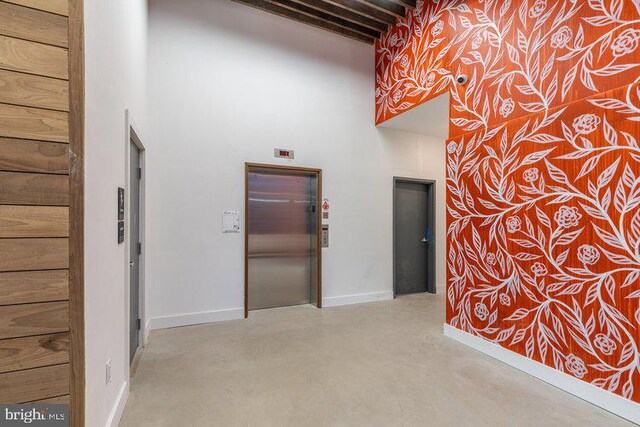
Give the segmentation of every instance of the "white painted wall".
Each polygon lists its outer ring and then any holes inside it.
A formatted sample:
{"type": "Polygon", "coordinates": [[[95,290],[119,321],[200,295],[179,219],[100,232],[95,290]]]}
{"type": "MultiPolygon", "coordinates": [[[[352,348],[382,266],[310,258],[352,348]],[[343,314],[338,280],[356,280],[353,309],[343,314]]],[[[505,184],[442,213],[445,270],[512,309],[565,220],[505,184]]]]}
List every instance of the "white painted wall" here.
{"type": "Polygon", "coordinates": [[[138,126],[143,127],[145,122],[147,13],[146,0],[85,1],[86,98],[85,257],[86,425],[95,426],[117,423],[127,392],[128,369],[125,274],[125,246],[117,244],[116,235],[117,212],[116,207],[117,188],[125,185],[125,109],[130,109],[138,126]],[[108,358],[112,360],[112,381],[107,385],[105,379],[105,365],[108,358]]]}
{"type": "Polygon", "coordinates": [[[147,177],[149,214],[147,250],[151,327],[161,327],[239,317],[243,304],[243,234],[221,234],[221,212],[225,209],[244,209],[244,161],[323,168],[323,195],[331,200],[331,247],[323,252],[323,294],[327,305],[391,297],[392,285],[392,179],[394,175],[438,180],[438,284],[445,283],[445,168],[444,140],[374,127],[374,51],[373,47],[226,0],[150,0],[149,37],[149,126],[146,132],[153,144],[147,154],[147,177]],[[295,149],[296,159],[292,162],[273,159],[274,147],[295,149]]]}

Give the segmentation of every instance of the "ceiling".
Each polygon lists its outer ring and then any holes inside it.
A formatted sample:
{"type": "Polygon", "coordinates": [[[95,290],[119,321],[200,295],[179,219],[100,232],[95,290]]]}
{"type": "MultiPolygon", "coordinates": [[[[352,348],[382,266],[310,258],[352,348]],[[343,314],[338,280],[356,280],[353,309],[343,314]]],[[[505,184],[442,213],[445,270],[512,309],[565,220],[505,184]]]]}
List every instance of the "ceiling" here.
{"type": "Polygon", "coordinates": [[[415,9],[417,0],[233,0],[240,3],[317,27],[366,43],[371,44],[380,37],[381,33],[386,32],[389,26],[395,24],[397,18],[404,17],[407,9],[415,9]]]}
{"type": "Polygon", "coordinates": [[[382,128],[390,128],[423,135],[445,139],[449,138],[449,118],[450,96],[447,92],[416,107],[386,121],[378,126],[382,128]]]}

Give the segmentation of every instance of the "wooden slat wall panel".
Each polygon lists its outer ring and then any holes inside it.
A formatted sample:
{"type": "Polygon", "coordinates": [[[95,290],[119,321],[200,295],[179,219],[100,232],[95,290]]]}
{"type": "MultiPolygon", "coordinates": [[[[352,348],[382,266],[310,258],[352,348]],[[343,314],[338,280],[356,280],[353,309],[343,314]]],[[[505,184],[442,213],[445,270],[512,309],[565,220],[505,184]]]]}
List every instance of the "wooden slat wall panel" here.
{"type": "Polygon", "coordinates": [[[55,397],[29,402],[30,403],[39,403],[58,404],[69,404],[70,402],[70,396],[68,395],[65,395],[61,396],[55,397]]]}
{"type": "Polygon", "coordinates": [[[26,40],[48,44],[66,48],[68,45],[68,18],[61,16],[13,4],[0,1],[0,34],[26,40]]]}
{"type": "Polygon", "coordinates": [[[3,36],[0,36],[0,68],[10,70],[51,77],[63,79],[68,79],[68,54],[66,49],[56,47],[12,38],[3,36]]]}
{"type": "Polygon", "coordinates": [[[25,6],[61,15],[65,16],[69,16],[68,0],[5,0],[6,2],[25,6]]]}
{"type": "Polygon", "coordinates": [[[0,70],[0,103],[14,104],[24,106],[50,109],[64,111],[68,111],[69,107],[69,90],[67,81],[45,77],[3,70],[0,70]]]}
{"type": "Polygon", "coordinates": [[[10,402],[21,403],[44,399],[69,393],[69,368],[68,364],[60,365],[26,370],[2,374],[0,374],[0,402],[10,402]]]}
{"type": "Polygon", "coordinates": [[[5,104],[0,104],[0,137],[20,138],[41,140],[57,142],[69,142],[68,117],[68,113],[27,107],[16,106],[5,104]]]}
{"type": "Polygon", "coordinates": [[[69,211],[68,207],[37,206],[18,206],[0,205],[0,238],[54,237],[68,237],[69,233],[69,211]]]}
{"type": "Polygon", "coordinates": [[[69,183],[67,177],[62,175],[55,175],[35,174],[11,172],[0,172],[0,204],[42,205],[63,206],[68,205],[69,199],[68,189],[69,183]]]}
{"type": "Polygon", "coordinates": [[[0,273],[0,305],[7,305],[67,300],[69,296],[69,275],[68,270],[50,270],[46,271],[34,271],[8,272],[0,273]]]}
{"type": "Polygon", "coordinates": [[[68,174],[69,168],[69,144],[4,138],[0,138],[0,171],[35,172],[39,173],[62,174],[68,174]]]}
{"type": "Polygon", "coordinates": [[[46,239],[0,239],[0,254],[4,254],[0,259],[0,272],[14,271],[67,269],[69,264],[68,249],[68,239],[64,238],[52,239],[46,239]]]}
{"type": "Polygon", "coordinates": [[[20,338],[0,340],[0,373],[8,372],[45,366],[63,364],[69,362],[69,337],[68,333],[20,338]]]}
{"type": "MultiPolygon", "coordinates": [[[[81,241],[77,234],[72,238],[71,227],[78,230],[78,215],[71,215],[71,183],[77,188],[82,185],[83,133],[81,86],[83,82],[82,59],[82,0],[0,0],[0,402],[13,403],[35,402],[71,404],[71,424],[78,427],[84,424],[83,385],[82,263],[81,241]],[[71,172],[70,148],[73,148],[75,166],[71,172]],[[71,130],[74,136],[73,145],[69,144],[71,130]],[[70,270],[70,253],[75,262],[70,270]],[[73,239],[75,250],[69,250],[73,239]]],[[[80,205],[76,201],[73,205],[76,214],[80,205]]]]}
{"type": "Polygon", "coordinates": [[[0,306],[0,339],[14,338],[55,333],[67,332],[69,324],[68,320],[69,309],[67,301],[46,303],[0,306]]]}

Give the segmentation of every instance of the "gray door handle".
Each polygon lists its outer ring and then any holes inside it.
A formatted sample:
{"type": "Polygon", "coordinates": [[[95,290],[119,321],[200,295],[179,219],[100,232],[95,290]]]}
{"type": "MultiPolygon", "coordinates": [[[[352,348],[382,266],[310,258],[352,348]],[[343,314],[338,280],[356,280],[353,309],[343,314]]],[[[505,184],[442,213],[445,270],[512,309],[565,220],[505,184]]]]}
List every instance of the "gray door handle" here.
{"type": "Polygon", "coordinates": [[[133,267],[135,264],[135,262],[130,262],[129,265],[131,267],[133,267]]]}

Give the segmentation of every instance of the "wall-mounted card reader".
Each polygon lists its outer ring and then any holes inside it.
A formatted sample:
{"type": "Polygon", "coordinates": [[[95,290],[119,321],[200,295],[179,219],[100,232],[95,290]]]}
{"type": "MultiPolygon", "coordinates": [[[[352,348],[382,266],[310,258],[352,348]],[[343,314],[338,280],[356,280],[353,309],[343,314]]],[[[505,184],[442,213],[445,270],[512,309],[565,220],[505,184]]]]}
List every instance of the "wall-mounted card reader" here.
{"type": "Polygon", "coordinates": [[[328,248],[329,246],[329,225],[327,224],[323,224],[322,226],[321,235],[321,239],[322,247],[324,248],[328,248]]]}

